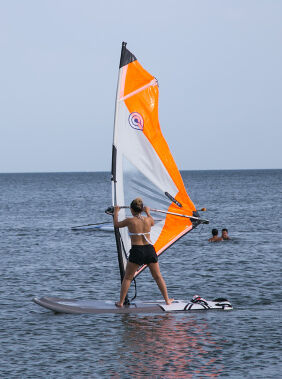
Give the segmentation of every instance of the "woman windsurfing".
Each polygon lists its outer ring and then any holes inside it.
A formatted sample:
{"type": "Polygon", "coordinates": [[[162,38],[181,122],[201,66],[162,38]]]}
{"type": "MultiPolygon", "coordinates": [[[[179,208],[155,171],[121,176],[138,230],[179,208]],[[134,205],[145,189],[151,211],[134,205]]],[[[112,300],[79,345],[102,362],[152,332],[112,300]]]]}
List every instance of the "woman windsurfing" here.
{"type": "Polygon", "coordinates": [[[154,224],[154,220],[150,214],[150,207],[143,207],[143,202],[141,198],[136,198],[131,202],[130,209],[133,217],[127,218],[122,221],[118,221],[118,213],[120,209],[117,205],[114,208],[114,227],[119,228],[128,227],[132,247],[131,248],[130,253],[121,287],[120,296],[120,300],[114,304],[119,307],[122,307],[124,303],[126,296],[135,273],[141,265],[145,264],[148,265],[149,269],[161,292],[167,305],[170,305],[174,299],[170,299],[168,296],[166,285],[159,268],[158,258],[153,245],[150,239],[150,234],[151,228],[154,224]],[[141,215],[142,211],[146,213],[146,217],[141,215]]]}

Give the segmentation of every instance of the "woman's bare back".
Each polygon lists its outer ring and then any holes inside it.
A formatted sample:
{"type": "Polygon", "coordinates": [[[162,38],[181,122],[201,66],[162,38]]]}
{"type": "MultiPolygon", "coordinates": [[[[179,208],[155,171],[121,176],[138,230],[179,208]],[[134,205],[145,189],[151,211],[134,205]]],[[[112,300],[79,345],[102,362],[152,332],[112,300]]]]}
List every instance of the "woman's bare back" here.
{"type": "Polygon", "coordinates": [[[130,234],[133,233],[130,236],[132,245],[144,245],[148,244],[148,241],[152,241],[150,239],[150,233],[151,227],[153,224],[153,219],[150,217],[137,216],[130,218],[128,218],[128,229],[130,234]],[[138,234],[141,233],[145,235],[135,235],[133,234],[138,234]]]}

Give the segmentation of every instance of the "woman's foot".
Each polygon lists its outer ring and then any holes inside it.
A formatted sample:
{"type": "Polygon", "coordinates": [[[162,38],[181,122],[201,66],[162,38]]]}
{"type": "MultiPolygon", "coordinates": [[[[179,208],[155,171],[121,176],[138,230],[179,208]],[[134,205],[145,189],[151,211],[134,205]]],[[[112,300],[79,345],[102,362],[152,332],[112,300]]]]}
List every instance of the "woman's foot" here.
{"type": "Polygon", "coordinates": [[[119,308],[123,307],[123,304],[119,301],[117,302],[115,302],[115,306],[119,307],[119,308]]]}
{"type": "Polygon", "coordinates": [[[165,304],[170,305],[173,303],[174,299],[172,298],[173,299],[167,299],[169,300],[165,302],[167,303],[165,304]]]}

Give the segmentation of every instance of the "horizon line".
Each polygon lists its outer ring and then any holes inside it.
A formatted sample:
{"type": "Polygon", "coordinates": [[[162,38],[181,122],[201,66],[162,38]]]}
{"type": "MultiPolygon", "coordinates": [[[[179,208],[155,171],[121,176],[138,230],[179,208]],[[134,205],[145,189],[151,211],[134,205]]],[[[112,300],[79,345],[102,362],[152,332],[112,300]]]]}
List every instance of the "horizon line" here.
{"type": "MultiPolygon", "coordinates": [[[[105,170],[90,171],[86,170],[87,171],[20,171],[4,172],[0,172],[0,175],[11,174],[62,174],[73,173],[71,174],[80,173],[107,173],[111,174],[110,170],[105,171],[105,170]]],[[[282,168],[237,168],[235,169],[181,169],[178,171],[182,172],[187,171],[193,172],[191,171],[251,171],[258,170],[256,171],[271,170],[282,170],[282,168]]]]}

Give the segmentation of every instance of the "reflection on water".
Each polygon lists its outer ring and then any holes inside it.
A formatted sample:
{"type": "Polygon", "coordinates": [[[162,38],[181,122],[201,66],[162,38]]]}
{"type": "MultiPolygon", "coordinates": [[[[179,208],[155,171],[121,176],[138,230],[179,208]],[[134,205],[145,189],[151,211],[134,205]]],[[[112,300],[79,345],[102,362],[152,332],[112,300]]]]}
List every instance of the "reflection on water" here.
{"type": "MultiPolygon", "coordinates": [[[[192,314],[186,315],[182,314],[178,315],[166,314],[168,315],[150,316],[125,315],[123,319],[123,330],[120,331],[121,335],[121,348],[119,352],[119,360],[124,362],[126,358],[128,363],[127,374],[133,377],[160,377],[171,378],[180,377],[191,378],[204,372],[207,377],[216,377],[223,373],[224,367],[221,359],[223,344],[228,341],[218,341],[212,337],[207,321],[192,314]]],[[[117,373],[112,377],[120,377],[117,373]]]]}

